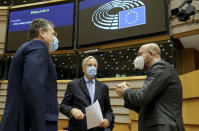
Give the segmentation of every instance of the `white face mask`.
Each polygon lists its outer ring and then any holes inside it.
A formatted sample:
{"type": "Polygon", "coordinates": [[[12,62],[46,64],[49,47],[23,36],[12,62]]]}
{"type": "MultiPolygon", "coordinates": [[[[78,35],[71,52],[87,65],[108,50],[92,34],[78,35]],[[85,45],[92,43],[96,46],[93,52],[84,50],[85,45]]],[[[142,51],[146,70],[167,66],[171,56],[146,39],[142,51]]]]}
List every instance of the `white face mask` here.
{"type": "Polygon", "coordinates": [[[144,58],[141,56],[140,56],[136,57],[136,59],[134,61],[134,65],[136,69],[143,70],[144,68],[144,58]]]}
{"type": "Polygon", "coordinates": [[[54,41],[49,44],[49,52],[52,52],[57,50],[59,45],[58,46],[59,41],[58,40],[54,35],[53,38],[54,41]]]}

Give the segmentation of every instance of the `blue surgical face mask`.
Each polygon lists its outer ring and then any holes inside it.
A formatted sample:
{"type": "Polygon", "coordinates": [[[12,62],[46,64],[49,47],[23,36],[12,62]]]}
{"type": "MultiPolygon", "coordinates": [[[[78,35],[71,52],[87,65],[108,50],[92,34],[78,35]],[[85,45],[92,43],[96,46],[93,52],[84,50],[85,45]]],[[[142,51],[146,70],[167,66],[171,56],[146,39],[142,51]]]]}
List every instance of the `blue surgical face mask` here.
{"type": "Polygon", "coordinates": [[[94,78],[96,76],[97,72],[97,68],[94,66],[88,66],[86,72],[89,77],[94,78]]]}
{"type": "Polygon", "coordinates": [[[59,45],[58,46],[59,41],[58,40],[54,35],[53,39],[54,41],[49,44],[49,52],[52,52],[57,50],[59,45]]]}

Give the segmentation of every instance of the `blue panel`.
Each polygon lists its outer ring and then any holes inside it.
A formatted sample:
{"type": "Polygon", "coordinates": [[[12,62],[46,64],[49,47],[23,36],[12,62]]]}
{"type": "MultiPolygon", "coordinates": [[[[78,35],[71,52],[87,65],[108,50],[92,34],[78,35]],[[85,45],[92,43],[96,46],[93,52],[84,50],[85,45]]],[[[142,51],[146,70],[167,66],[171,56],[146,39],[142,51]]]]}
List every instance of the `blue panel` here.
{"type": "Polygon", "coordinates": [[[8,31],[11,32],[17,31],[28,30],[29,26],[29,25],[33,19],[39,18],[43,18],[49,20],[54,23],[56,27],[63,26],[72,26],[73,24],[74,7],[74,3],[67,3],[69,4],[65,4],[50,6],[40,8],[30,9],[20,11],[16,11],[10,12],[9,22],[9,26],[8,31]]]}
{"type": "Polygon", "coordinates": [[[98,5],[102,5],[102,4],[112,1],[110,0],[82,0],[84,1],[80,1],[79,9],[81,10],[93,7],[98,5]]]}
{"type": "Polygon", "coordinates": [[[136,26],[144,24],[146,24],[146,19],[145,6],[140,6],[142,7],[139,7],[132,9],[119,12],[119,28],[125,28],[129,27],[136,26]]]}

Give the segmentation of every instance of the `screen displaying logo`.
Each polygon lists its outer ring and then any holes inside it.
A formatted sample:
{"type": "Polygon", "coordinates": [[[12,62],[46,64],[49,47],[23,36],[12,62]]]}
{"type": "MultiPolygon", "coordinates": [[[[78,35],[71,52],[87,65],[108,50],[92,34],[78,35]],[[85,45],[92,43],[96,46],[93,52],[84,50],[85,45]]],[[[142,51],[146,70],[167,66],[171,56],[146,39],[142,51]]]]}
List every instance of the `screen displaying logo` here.
{"type": "Polygon", "coordinates": [[[145,6],[143,2],[139,0],[131,0],[133,1],[125,0],[113,0],[115,1],[111,1],[101,6],[93,13],[92,20],[93,24],[99,28],[109,30],[115,30],[123,28],[126,28],[139,25],[146,24],[146,15],[145,6]]]}
{"type": "Polygon", "coordinates": [[[145,12],[145,6],[141,6],[143,7],[139,7],[132,9],[128,10],[119,12],[119,28],[125,28],[129,27],[134,26],[145,24],[146,24],[146,20],[145,17],[146,19],[145,12]]]}

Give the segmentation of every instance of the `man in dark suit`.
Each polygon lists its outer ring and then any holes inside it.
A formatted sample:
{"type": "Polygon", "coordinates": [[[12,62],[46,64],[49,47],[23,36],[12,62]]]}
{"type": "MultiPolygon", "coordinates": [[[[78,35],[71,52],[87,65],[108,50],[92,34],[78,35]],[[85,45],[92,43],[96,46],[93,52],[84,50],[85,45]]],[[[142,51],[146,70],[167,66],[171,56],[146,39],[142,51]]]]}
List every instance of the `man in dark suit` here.
{"type": "Polygon", "coordinates": [[[103,83],[98,81],[95,77],[97,73],[97,69],[98,65],[97,61],[94,56],[90,56],[86,58],[85,58],[82,63],[82,68],[84,73],[84,77],[70,82],[68,83],[64,98],[60,106],[60,112],[66,115],[69,119],[69,128],[68,126],[69,131],[87,131],[87,126],[85,115],[85,107],[86,107],[92,104],[97,100],[98,100],[101,108],[102,114],[104,119],[100,126],[93,128],[89,129],[88,131],[104,131],[104,127],[105,128],[109,127],[110,123],[112,122],[113,114],[110,104],[109,93],[108,86],[103,83]]]}
{"type": "Polygon", "coordinates": [[[4,113],[0,129],[2,131],[57,131],[58,112],[57,91],[56,72],[54,64],[49,55],[49,50],[55,49],[54,47],[58,44],[55,37],[56,34],[53,28],[53,23],[47,20],[43,19],[34,19],[30,25],[29,33],[30,41],[22,45],[17,51],[13,57],[11,65],[9,72],[8,84],[6,104],[4,113]]]}
{"type": "Polygon", "coordinates": [[[146,44],[142,46],[139,50],[138,55],[134,62],[135,68],[140,69],[146,68],[147,72],[147,77],[141,89],[138,90],[130,89],[128,84],[125,82],[120,84],[116,86],[116,91],[119,96],[123,97],[125,104],[124,106],[135,111],[140,114],[139,115],[138,130],[141,131],[185,131],[182,117],[182,87],[181,82],[178,75],[173,67],[168,63],[160,58],[161,53],[160,49],[158,45],[153,43],[149,43],[151,44],[146,44]]]}

